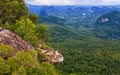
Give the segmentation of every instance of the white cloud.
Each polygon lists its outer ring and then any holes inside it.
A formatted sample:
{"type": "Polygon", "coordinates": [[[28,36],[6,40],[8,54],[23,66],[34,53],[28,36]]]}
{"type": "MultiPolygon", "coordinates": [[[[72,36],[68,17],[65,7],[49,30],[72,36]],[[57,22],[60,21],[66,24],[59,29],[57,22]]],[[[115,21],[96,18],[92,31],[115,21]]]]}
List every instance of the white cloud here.
{"type": "Polygon", "coordinates": [[[105,2],[120,2],[120,0],[102,0],[105,2]]]}
{"type": "Polygon", "coordinates": [[[106,5],[115,4],[120,4],[120,0],[24,0],[27,1],[25,2],[29,4],[42,5],[103,5],[108,4],[106,5]]]}
{"type": "Polygon", "coordinates": [[[107,5],[120,5],[120,0],[103,0],[103,3],[107,5]]]}
{"type": "Polygon", "coordinates": [[[65,5],[69,5],[73,3],[73,1],[69,0],[33,0],[35,1],[31,0],[26,0],[26,3],[33,4],[48,5],[56,5],[60,4],[65,5]]]}

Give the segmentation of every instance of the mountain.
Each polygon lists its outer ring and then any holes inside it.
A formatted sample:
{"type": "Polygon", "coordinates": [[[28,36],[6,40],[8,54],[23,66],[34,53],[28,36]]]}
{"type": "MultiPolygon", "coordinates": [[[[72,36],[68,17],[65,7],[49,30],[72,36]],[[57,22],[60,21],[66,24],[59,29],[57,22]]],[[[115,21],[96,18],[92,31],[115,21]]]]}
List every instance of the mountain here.
{"type": "Polygon", "coordinates": [[[57,24],[62,25],[64,25],[65,21],[66,23],[65,19],[58,17],[56,17],[51,15],[49,16],[40,16],[39,23],[48,22],[57,24]]]}
{"type": "Polygon", "coordinates": [[[43,10],[49,15],[53,15],[59,17],[60,16],[67,19],[74,18],[72,17],[85,16],[83,15],[84,13],[88,16],[93,15],[98,15],[98,16],[105,13],[115,10],[120,10],[120,7],[119,9],[120,6],[47,6],[35,5],[27,5],[28,9],[29,9],[30,13],[35,13],[39,15],[42,10],[43,12],[43,10]]]}
{"type": "Polygon", "coordinates": [[[84,30],[88,32],[90,32],[93,28],[93,26],[97,19],[102,15],[106,13],[108,13],[115,10],[119,11],[120,10],[120,6],[49,6],[33,5],[27,5],[28,9],[29,9],[30,13],[35,13],[39,15],[39,23],[47,23],[45,22],[53,23],[53,25],[55,24],[57,25],[64,26],[68,29],[76,30],[79,31],[84,30]]]}
{"type": "Polygon", "coordinates": [[[39,16],[44,17],[48,16],[48,15],[45,10],[41,10],[39,14],[39,16]]]}
{"type": "Polygon", "coordinates": [[[97,36],[101,37],[102,38],[109,38],[120,39],[120,11],[114,11],[104,14],[100,17],[98,19],[96,22],[95,27],[94,25],[94,29],[96,32],[97,36]]]}
{"type": "MultiPolygon", "coordinates": [[[[35,13],[39,15],[39,23],[47,23],[49,28],[52,24],[52,26],[61,29],[63,27],[66,29],[70,31],[71,34],[71,31],[76,34],[80,34],[81,35],[85,34],[88,35],[88,34],[92,36],[95,35],[96,37],[108,39],[108,38],[112,39],[112,38],[116,39],[120,39],[119,28],[119,24],[120,24],[119,20],[119,16],[120,6],[47,6],[27,5],[27,6],[30,11],[30,13],[35,13]],[[40,13],[43,12],[44,9],[44,13],[40,16],[40,13]],[[46,15],[47,13],[47,16],[43,16],[44,14],[46,15]],[[56,25],[60,25],[58,26],[56,27],[56,25]],[[55,26],[53,26],[54,24],[55,26]]],[[[50,30],[52,34],[55,30],[56,29],[52,28],[53,30],[53,31],[50,30]]]]}
{"type": "Polygon", "coordinates": [[[117,29],[117,34],[115,34],[117,26],[119,29],[119,23],[116,27],[116,21],[118,22],[119,20],[119,14],[120,6],[43,6],[31,5],[27,5],[30,12],[31,13],[35,13],[39,15],[39,20],[39,21],[38,25],[45,24],[46,24],[48,28],[50,33],[51,33],[51,38],[50,36],[49,42],[54,49],[59,49],[60,51],[64,56],[64,60],[62,63],[58,64],[55,65],[56,68],[61,71],[62,75],[119,75],[120,71],[118,70],[120,69],[119,65],[120,59],[119,61],[120,55],[120,40],[118,39],[119,37],[114,38],[112,35],[117,36],[118,36],[118,31],[117,29]],[[48,14],[45,17],[41,16],[38,14],[43,10],[48,14]],[[111,36],[111,33],[108,37],[108,34],[111,30],[112,34],[111,36]],[[105,15],[108,14],[110,15],[105,15]]]}

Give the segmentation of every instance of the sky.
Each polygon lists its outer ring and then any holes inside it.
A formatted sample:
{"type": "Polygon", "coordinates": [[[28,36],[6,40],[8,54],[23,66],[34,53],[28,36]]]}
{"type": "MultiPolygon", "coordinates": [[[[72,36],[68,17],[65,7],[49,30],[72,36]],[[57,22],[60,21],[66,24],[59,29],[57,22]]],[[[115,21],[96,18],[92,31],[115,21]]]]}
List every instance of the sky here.
{"type": "Polygon", "coordinates": [[[26,3],[34,5],[120,5],[120,0],[25,0],[26,3]]]}

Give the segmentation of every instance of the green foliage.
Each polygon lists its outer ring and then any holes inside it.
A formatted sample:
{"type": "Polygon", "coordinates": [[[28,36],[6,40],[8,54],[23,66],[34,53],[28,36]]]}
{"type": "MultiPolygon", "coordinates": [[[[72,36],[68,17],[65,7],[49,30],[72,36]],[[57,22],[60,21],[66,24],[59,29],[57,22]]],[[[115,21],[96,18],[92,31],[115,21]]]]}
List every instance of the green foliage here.
{"type": "Polygon", "coordinates": [[[45,17],[41,17],[39,22],[41,23],[42,22],[48,22],[57,24],[62,25],[64,25],[65,21],[66,23],[65,19],[58,17],[52,16],[49,16],[45,17]]]}
{"type": "Polygon", "coordinates": [[[94,32],[96,36],[104,39],[120,39],[120,19],[119,21],[120,17],[120,12],[118,11],[113,11],[111,12],[103,14],[101,17],[99,17],[95,25],[94,26],[94,32]],[[109,19],[108,20],[107,22],[100,22],[105,19],[109,19]]]}
{"type": "MultiPolygon", "coordinates": [[[[36,25],[38,20],[38,16],[35,14],[30,14],[29,16],[27,8],[25,5],[25,4],[24,0],[6,0],[2,1],[0,0],[0,26],[7,29],[11,30],[19,35],[24,39],[34,46],[36,49],[40,43],[40,41],[45,42],[48,40],[49,35],[47,27],[44,25],[38,26],[38,28],[36,28],[36,25]]],[[[40,51],[38,52],[34,50],[29,50],[26,52],[23,50],[19,51],[19,52],[14,54],[13,48],[11,46],[0,44],[0,75],[58,75],[57,71],[56,70],[53,65],[47,62],[43,63],[38,61],[41,61],[38,59],[42,59],[42,57],[40,57],[40,51]]],[[[44,47],[46,48],[47,46],[45,45],[44,47]]]]}
{"type": "Polygon", "coordinates": [[[22,66],[18,68],[18,74],[21,75],[28,75],[26,73],[26,69],[22,66]]]}
{"type": "Polygon", "coordinates": [[[72,73],[69,75],[78,75],[73,73],[72,73]]]}
{"type": "Polygon", "coordinates": [[[33,63],[37,61],[35,60],[34,60],[32,56],[26,52],[25,51],[21,51],[17,53],[16,58],[17,58],[16,61],[20,63],[18,64],[25,66],[25,65],[34,66],[34,64],[33,63]],[[27,57],[26,58],[26,56],[27,56],[27,57]]]}
{"type": "MultiPolygon", "coordinates": [[[[72,39],[72,37],[71,35],[71,39],[64,39],[64,41],[58,42],[52,42],[52,46],[56,49],[57,49],[61,50],[61,54],[62,52],[64,56],[64,62],[56,65],[56,69],[57,67],[58,69],[63,71],[64,72],[63,75],[68,75],[72,73],[78,75],[119,75],[120,71],[119,72],[120,68],[119,66],[120,62],[119,58],[120,56],[120,49],[119,44],[120,46],[120,41],[118,40],[106,40],[100,39],[93,37],[89,37],[91,36],[87,37],[87,36],[83,38],[82,36],[78,38],[72,39]]],[[[58,40],[61,38],[57,39],[58,40]]]]}
{"type": "Polygon", "coordinates": [[[37,29],[35,24],[37,24],[38,18],[39,17],[35,14],[28,14],[28,11],[26,5],[25,7],[25,3],[24,0],[7,0],[3,1],[0,1],[1,5],[0,6],[0,26],[7,29],[12,30],[12,31],[17,33],[19,35],[24,39],[34,46],[34,47],[38,47],[39,43],[44,40],[44,41],[48,40],[49,35],[48,32],[47,27],[44,26],[38,27],[38,29],[37,29]],[[38,30],[39,28],[41,30],[38,30]]]}
{"type": "Polygon", "coordinates": [[[38,16],[35,14],[30,14],[29,17],[32,22],[36,24],[38,23],[38,16]]]}
{"type": "Polygon", "coordinates": [[[24,36],[24,39],[30,43],[35,47],[39,47],[37,46],[41,43],[40,42],[37,37],[36,34],[28,33],[24,36]]]}
{"type": "Polygon", "coordinates": [[[42,24],[42,25],[37,26],[37,35],[38,39],[40,39],[41,41],[41,39],[45,42],[47,42],[50,35],[48,31],[48,29],[46,25],[42,24]]]}
{"type": "Polygon", "coordinates": [[[43,69],[42,75],[58,75],[55,69],[53,68],[55,67],[48,62],[43,62],[42,65],[43,66],[42,71],[43,69]]]}
{"type": "Polygon", "coordinates": [[[21,19],[16,22],[17,29],[15,31],[16,33],[23,37],[28,33],[30,33],[34,34],[35,32],[36,25],[29,19],[25,17],[22,17],[21,19]]]}
{"type": "Polygon", "coordinates": [[[15,57],[16,58],[12,57],[7,58],[9,59],[4,59],[4,58],[0,56],[0,75],[49,75],[47,74],[52,75],[59,75],[53,65],[47,62],[41,63],[39,63],[37,59],[38,59],[37,56],[37,52],[34,50],[30,50],[27,52],[26,53],[23,49],[22,51],[18,52],[15,57]]]}
{"type": "MultiPolygon", "coordinates": [[[[61,71],[63,71],[62,74],[65,75],[75,74],[78,75],[119,75],[120,71],[119,65],[120,59],[119,61],[120,53],[120,49],[119,44],[120,46],[120,40],[105,39],[101,39],[96,37],[93,32],[89,31],[89,29],[84,28],[78,29],[80,30],[75,30],[73,26],[73,28],[69,26],[69,27],[62,26],[55,24],[49,24],[48,26],[51,33],[51,38],[49,42],[52,43],[53,48],[60,50],[60,52],[64,55],[64,59],[63,63],[61,63],[54,66],[61,71]]],[[[109,29],[108,27],[104,27],[104,29],[109,29]]],[[[112,29],[114,31],[111,27],[110,29],[112,29]]],[[[109,33],[108,31],[107,33],[109,33]]]]}
{"type": "Polygon", "coordinates": [[[33,50],[29,50],[27,53],[31,55],[33,59],[34,58],[36,61],[37,59],[37,55],[38,55],[37,51],[33,50]]]}
{"type": "Polygon", "coordinates": [[[14,50],[11,46],[7,45],[0,44],[0,56],[6,59],[11,56],[12,56],[13,50],[14,50]]]}
{"type": "Polygon", "coordinates": [[[35,46],[38,45],[39,41],[37,38],[36,33],[35,35],[36,31],[36,25],[29,19],[25,17],[22,17],[21,19],[16,22],[16,26],[17,30],[16,28],[15,32],[22,37],[27,41],[31,43],[31,44],[35,46]]]}
{"type": "MultiPolygon", "coordinates": [[[[117,39],[120,39],[120,31],[119,27],[120,23],[120,12],[116,11],[114,11],[109,13],[108,13],[101,16],[98,20],[99,20],[102,18],[108,18],[109,20],[109,21],[104,23],[98,24],[94,24],[97,19],[100,15],[96,14],[88,16],[88,14],[86,18],[81,17],[75,17],[75,19],[73,19],[73,17],[65,21],[65,23],[56,19],[57,20],[53,19],[52,17],[51,21],[49,21],[50,17],[41,18],[40,22],[45,23],[48,25],[49,30],[51,34],[51,38],[49,42],[53,44],[51,45],[56,49],[60,50],[60,52],[64,55],[64,59],[63,63],[57,64],[55,67],[61,71],[63,75],[68,75],[72,74],[79,75],[119,75],[120,73],[120,59],[119,61],[120,53],[120,40],[117,39]],[[61,24],[57,23],[54,23],[57,21],[61,22],[61,24]],[[90,21],[91,20],[93,21],[90,21]]],[[[57,11],[59,12],[54,14],[56,14],[60,13],[60,11],[57,11]]],[[[61,15],[63,16],[64,11],[61,15]]],[[[59,17],[57,15],[55,16],[59,17]]],[[[62,10],[62,7],[61,8],[62,10]]]]}
{"type": "Polygon", "coordinates": [[[4,75],[10,73],[10,67],[7,63],[6,65],[6,61],[0,56],[0,75],[4,75]]]}
{"type": "Polygon", "coordinates": [[[27,7],[26,8],[25,4],[23,0],[22,1],[14,0],[7,0],[3,1],[0,1],[1,6],[0,4],[1,15],[0,13],[1,16],[0,17],[2,20],[3,25],[5,22],[14,23],[15,23],[15,21],[19,19],[19,18],[23,16],[27,16],[28,12],[27,7]]]}

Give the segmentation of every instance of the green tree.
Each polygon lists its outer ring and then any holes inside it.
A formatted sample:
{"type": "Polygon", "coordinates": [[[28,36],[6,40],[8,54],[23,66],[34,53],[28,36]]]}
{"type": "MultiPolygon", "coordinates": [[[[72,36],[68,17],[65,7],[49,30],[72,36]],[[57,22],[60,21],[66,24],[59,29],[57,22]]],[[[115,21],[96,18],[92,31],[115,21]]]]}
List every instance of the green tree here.
{"type": "MultiPolygon", "coordinates": [[[[15,60],[19,62],[19,64],[25,66],[27,65],[27,66],[36,67],[38,66],[38,63],[37,60],[36,60],[33,58],[33,55],[30,54],[22,50],[22,51],[18,52],[16,56],[16,59],[15,60]],[[26,57],[27,56],[27,57],[26,57]]],[[[36,53],[34,52],[34,53],[36,53]]],[[[35,55],[35,54],[34,54],[35,55]]]]}
{"type": "Polygon", "coordinates": [[[18,69],[18,75],[27,75],[26,70],[23,66],[20,66],[18,69]]]}
{"type": "Polygon", "coordinates": [[[34,50],[30,50],[26,52],[23,50],[22,50],[17,53],[16,54],[15,59],[14,57],[10,57],[7,59],[5,59],[0,56],[0,75],[58,75],[57,71],[56,70],[53,65],[48,62],[43,62],[42,64],[38,62],[37,54],[39,54],[34,50]]]}
{"type": "Polygon", "coordinates": [[[8,59],[7,58],[12,56],[14,50],[13,47],[12,47],[8,45],[0,44],[0,56],[4,58],[4,59],[8,59]]]}
{"type": "Polygon", "coordinates": [[[52,65],[48,62],[43,62],[42,65],[43,66],[42,71],[42,75],[58,75],[53,65],[52,65]]]}
{"type": "Polygon", "coordinates": [[[16,26],[17,30],[16,28],[15,32],[22,37],[27,41],[33,45],[36,46],[38,45],[39,41],[37,38],[36,33],[36,25],[29,19],[25,17],[22,17],[21,19],[16,22],[16,26]]]}
{"type": "Polygon", "coordinates": [[[8,59],[6,64],[8,64],[10,66],[11,70],[10,74],[11,73],[13,75],[29,75],[27,74],[32,75],[34,75],[34,73],[38,73],[36,74],[40,73],[36,71],[40,71],[40,65],[38,61],[37,60],[37,54],[35,50],[30,50],[27,52],[26,53],[23,49],[22,51],[20,51],[17,53],[15,58],[10,58],[8,59]]]}
{"type": "Polygon", "coordinates": [[[29,17],[33,23],[37,24],[38,22],[38,16],[35,14],[30,14],[29,17]]]}
{"type": "Polygon", "coordinates": [[[14,22],[19,19],[19,18],[23,16],[27,16],[28,15],[28,11],[26,5],[25,7],[25,3],[24,0],[19,0],[21,1],[17,0],[3,0],[5,1],[0,0],[0,5],[1,3],[0,8],[0,12],[1,10],[0,17],[2,20],[3,24],[6,22],[12,23],[16,23],[14,22]]]}
{"type": "Polygon", "coordinates": [[[11,70],[10,71],[10,67],[7,63],[6,65],[6,60],[4,60],[0,55],[0,75],[8,75],[9,74],[11,70]]]}
{"type": "Polygon", "coordinates": [[[37,28],[37,35],[38,39],[43,40],[45,42],[47,42],[50,35],[48,31],[48,27],[46,25],[42,24],[43,25],[39,25],[37,28]]]}

